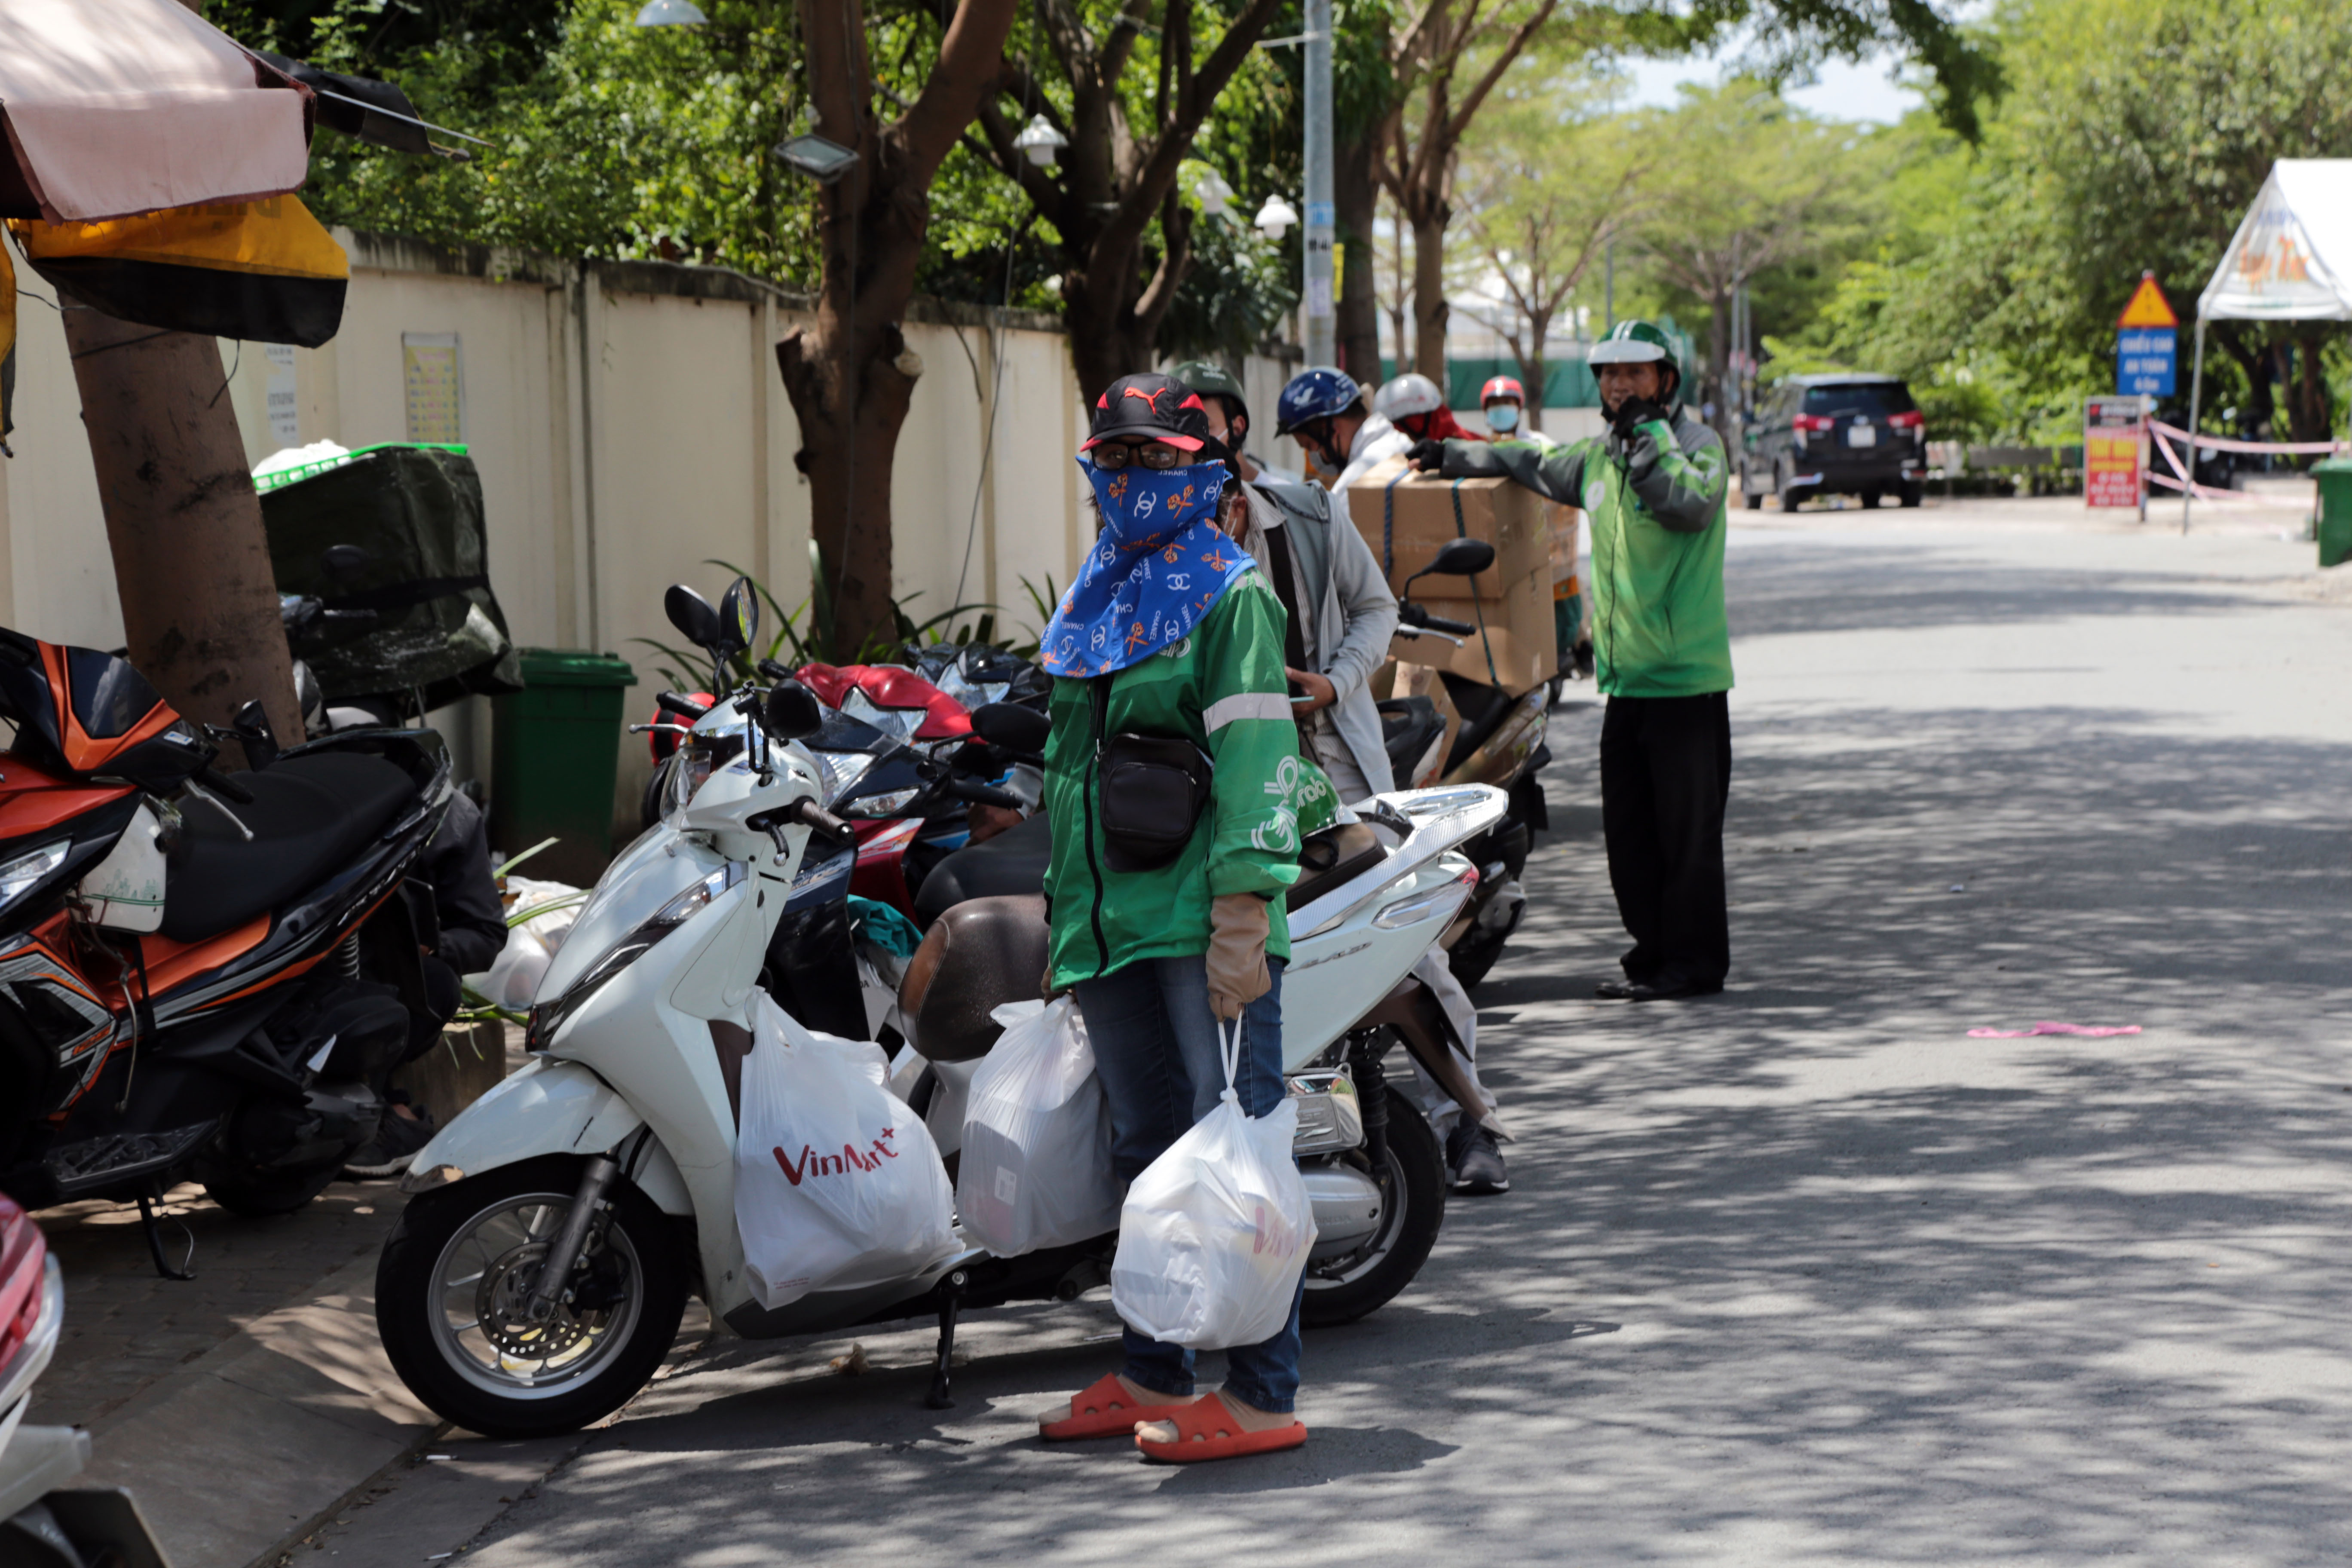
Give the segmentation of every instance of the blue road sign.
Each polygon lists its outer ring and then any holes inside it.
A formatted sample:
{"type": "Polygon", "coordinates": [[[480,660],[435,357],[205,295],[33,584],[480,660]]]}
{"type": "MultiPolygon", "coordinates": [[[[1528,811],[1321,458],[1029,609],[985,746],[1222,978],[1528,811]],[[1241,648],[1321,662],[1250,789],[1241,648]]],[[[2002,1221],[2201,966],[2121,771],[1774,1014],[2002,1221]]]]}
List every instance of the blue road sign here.
{"type": "Polygon", "coordinates": [[[2126,328],[2118,332],[2116,365],[2116,387],[2120,395],[2175,395],[2177,369],[2177,331],[2167,328],[2126,328]]]}

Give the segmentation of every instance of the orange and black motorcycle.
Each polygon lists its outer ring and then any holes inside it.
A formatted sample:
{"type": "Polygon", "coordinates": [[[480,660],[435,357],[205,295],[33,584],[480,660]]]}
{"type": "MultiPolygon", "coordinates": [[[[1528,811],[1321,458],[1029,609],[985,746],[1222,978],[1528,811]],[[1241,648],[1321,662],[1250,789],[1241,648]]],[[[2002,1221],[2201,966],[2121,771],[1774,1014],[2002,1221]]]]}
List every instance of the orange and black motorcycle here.
{"type": "Polygon", "coordinates": [[[241,1213],[289,1212],[314,1197],[377,1128],[387,1071],[437,1033],[418,958],[432,900],[401,896],[405,875],[437,827],[451,795],[448,757],[432,731],[348,731],[280,752],[256,703],[226,731],[190,724],[122,658],[0,631],[0,718],[16,731],[0,759],[0,1186],[30,1208],[88,1196],[148,1199],[192,1175],[224,1206],[241,1213]],[[221,742],[242,742],[250,770],[229,777],[212,767],[221,742]]]}

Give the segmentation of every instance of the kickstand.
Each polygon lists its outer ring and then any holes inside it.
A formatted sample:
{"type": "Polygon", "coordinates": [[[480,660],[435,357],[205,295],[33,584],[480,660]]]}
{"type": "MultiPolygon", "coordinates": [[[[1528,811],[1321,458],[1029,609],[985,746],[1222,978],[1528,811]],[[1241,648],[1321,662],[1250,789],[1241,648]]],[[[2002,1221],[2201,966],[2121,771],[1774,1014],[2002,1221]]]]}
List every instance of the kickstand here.
{"type": "MultiPolygon", "coordinates": [[[[144,1233],[157,1273],[162,1279],[182,1281],[192,1280],[195,1276],[183,1268],[174,1268],[167,1263],[160,1236],[159,1223],[149,1193],[142,1192],[137,1199],[144,1233]]],[[[188,1257],[184,1262],[193,1259],[194,1242],[191,1237],[188,1257]]]]}
{"type": "Polygon", "coordinates": [[[955,1406],[950,1389],[950,1368],[956,1326],[963,1290],[969,1279],[964,1269],[951,1271],[940,1286],[939,1334],[934,1376],[925,1402],[927,1409],[944,1409],[955,1406]]]}

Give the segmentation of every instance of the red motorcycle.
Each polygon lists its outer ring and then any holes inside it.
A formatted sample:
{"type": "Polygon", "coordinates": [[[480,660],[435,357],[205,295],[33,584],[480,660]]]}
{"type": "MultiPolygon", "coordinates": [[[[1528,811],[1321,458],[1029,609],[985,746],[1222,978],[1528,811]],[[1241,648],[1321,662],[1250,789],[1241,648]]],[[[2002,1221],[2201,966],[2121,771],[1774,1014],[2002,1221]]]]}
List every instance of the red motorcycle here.
{"type": "Polygon", "coordinates": [[[431,731],[351,730],[280,752],[256,702],[229,731],[190,725],[123,658],[0,631],[0,714],[16,731],[0,761],[0,1186],[32,1208],[91,1196],[149,1198],[193,1174],[225,1208],[253,1214],[292,1211],[317,1194],[375,1131],[383,1109],[378,1089],[391,1068],[437,1033],[418,955],[434,936],[430,897],[400,898],[406,872],[437,828],[451,794],[447,754],[431,731]],[[251,771],[226,777],[212,767],[220,741],[242,741],[251,771]]]}

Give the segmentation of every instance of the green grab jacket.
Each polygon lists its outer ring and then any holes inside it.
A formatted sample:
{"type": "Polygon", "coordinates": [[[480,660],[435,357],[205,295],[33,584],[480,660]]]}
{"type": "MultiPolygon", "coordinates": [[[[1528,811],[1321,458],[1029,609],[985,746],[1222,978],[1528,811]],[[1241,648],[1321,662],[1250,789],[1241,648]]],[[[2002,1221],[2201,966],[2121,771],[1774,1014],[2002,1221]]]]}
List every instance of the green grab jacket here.
{"type": "Polygon", "coordinates": [[[1252,569],[1233,584],[1188,637],[1111,676],[1104,734],[1127,732],[1190,739],[1214,763],[1211,801],[1185,849],[1170,864],[1144,872],[1112,872],[1105,856],[1098,817],[1093,681],[1056,679],[1050,700],[1043,794],[1054,843],[1045,885],[1050,909],[1049,987],[1055,988],[1108,974],[1141,960],[1205,953],[1211,942],[1211,903],[1221,895],[1252,892],[1270,899],[1268,955],[1286,959],[1289,948],[1282,894],[1297,879],[1302,807],[1312,809],[1319,772],[1300,760],[1284,668],[1285,611],[1263,575],[1252,569]]]}
{"type": "Polygon", "coordinates": [[[1720,440],[1714,429],[1677,413],[1637,426],[1630,442],[1611,434],[1544,449],[1529,442],[1445,441],[1444,477],[1506,477],[1554,500],[1582,508],[1591,520],[1595,650],[1599,689],[1605,695],[1640,698],[1696,696],[1728,690],[1733,686],[1723,582],[1728,470],[1720,440]]]}

